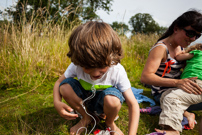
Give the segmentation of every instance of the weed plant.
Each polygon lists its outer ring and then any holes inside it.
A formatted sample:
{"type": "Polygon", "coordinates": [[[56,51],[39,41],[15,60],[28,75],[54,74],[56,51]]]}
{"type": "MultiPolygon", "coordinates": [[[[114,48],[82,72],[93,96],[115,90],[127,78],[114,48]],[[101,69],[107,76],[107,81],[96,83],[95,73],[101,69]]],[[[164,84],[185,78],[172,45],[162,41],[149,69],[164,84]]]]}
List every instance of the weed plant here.
{"type": "MultiPolygon", "coordinates": [[[[47,134],[47,135],[51,134],[58,135],[69,134],[69,129],[80,120],[68,121],[60,117],[54,108],[53,101],[52,90],[55,82],[61,74],[63,74],[70,62],[66,55],[68,51],[68,39],[74,26],[68,28],[62,23],[54,24],[50,21],[42,22],[33,17],[29,23],[22,16],[22,20],[18,26],[10,22],[3,24],[0,31],[1,38],[0,47],[0,109],[0,134],[24,135],[35,134],[47,134]]],[[[130,39],[124,36],[120,37],[123,47],[125,56],[120,63],[125,67],[129,78],[133,87],[144,89],[144,93],[143,94],[151,98],[150,93],[150,89],[143,86],[140,82],[140,77],[150,48],[157,40],[159,36],[154,34],[148,35],[137,34],[130,38],[130,39]]],[[[152,116],[145,114],[141,114],[138,131],[138,135],[144,135],[148,133],[153,132],[155,127],[159,128],[158,123],[158,116],[152,116]]],[[[119,114],[120,118],[115,122],[125,134],[127,134],[128,124],[128,114],[127,105],[124,103],[119,114]]],[[[198,124],[195,129],[190,131],[183,131],[183,134],[189,134],[198,135],[198,124]]],[[[105,126],[103,121],[95,127],[104,130],[105,126]]],[[[149,106],[149,103],[141,103],[139,107],[144,107],[149,106]]],[[[200,117],[201,113],[196,113],[196,120],[200,117]]],[[[91,127],[90,125],[88,131],[90,131],[91,127]]]]}

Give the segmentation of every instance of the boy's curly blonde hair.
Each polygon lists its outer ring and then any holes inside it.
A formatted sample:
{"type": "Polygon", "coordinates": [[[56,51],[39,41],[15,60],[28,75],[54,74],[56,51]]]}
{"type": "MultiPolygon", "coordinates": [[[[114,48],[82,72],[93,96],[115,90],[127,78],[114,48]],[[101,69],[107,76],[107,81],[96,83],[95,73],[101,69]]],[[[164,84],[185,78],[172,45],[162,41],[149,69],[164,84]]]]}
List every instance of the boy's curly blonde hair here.
{"type": "Polygon", "coordinates": [[[121,58],[123,58],[123,53],[121,43],[119,38],[115,31],[113,30],[109,24],[102,22],[94,21],[90,21],[77,27],[72,33],[69,39],[69,49],[70,49],[67,55],[75,65],[78,65],[82,67],[89,68],[100,68],[112,65],[115,65],[120,62],[121,58]]]}
{"type": "Polygon", "coordinates": [[[202,52],[202,43],[196,43],[196,44],[191,46],[186,49],[186,51],[187,53],[192,51],[195,50],[201,50],[202,52]]]}

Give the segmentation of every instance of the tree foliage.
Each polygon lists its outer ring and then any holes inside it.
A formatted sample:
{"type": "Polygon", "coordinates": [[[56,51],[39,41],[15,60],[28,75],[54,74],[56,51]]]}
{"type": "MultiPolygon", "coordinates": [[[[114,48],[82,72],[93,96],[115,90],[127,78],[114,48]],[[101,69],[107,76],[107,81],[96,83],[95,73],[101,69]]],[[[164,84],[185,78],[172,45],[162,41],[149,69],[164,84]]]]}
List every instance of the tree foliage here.
{"type": "Polygon", "coordinates": [[[130,18],[129,23],[132,27],[132,32],[133,34],[140,33],[147,34],[151,33],[155,33],[160,34],[164,32],[166,28],[164,27],[160,27],[158,23],[155,22],[155,21],[150,14],[146,13],[139,13],[135,15],[130,18]]]}
{"type": "Polygon", "coordinates": [[[127,26],[125,23],[121,23],[120,21],[120,23],[116,21],[112,23],[111,26],[119,35],[126,35],[127,32],[129,32],[128,24],[127,26]]]}
{"type": "Polygon", "coordinates": [[[54,19],[55,21],[56,22],[65,17],[70,22],[71,22],[77,19],[82,21],[96,19],[94,18],[98,18],[98,16],[95,12],[99,9],[101,9],[108,12],[108,14],[111,10],[111,7],[113,0],[18,0],[16,6],[7,8],[7,12],[11,15],[13,16],[14,23],[19,21],[21,16],[25,15],[27,20],[29,21],[32,15],[41,19],[44,21],[43,18],[45,19],[49,18],[50,19],[54,19]]]}

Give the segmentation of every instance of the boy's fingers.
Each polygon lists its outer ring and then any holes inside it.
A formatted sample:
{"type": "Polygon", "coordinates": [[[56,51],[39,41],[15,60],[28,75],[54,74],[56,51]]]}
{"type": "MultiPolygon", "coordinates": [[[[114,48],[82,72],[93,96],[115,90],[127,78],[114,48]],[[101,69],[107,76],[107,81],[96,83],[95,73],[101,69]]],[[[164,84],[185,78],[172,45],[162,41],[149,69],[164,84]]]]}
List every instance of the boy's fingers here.
{"type": "Polygon", "coordinates": [[[62,117],[66,119],[71,120],[76,119],[78,116],[78,114],[72,114],[68,112],[65,110],[63,110],[62,113],[62,117]]]}
{"type": "Polygon", "coordinates": [[[65,105],[65,109],[70,112],[74,111],[73,110],[72,108],[67,105],[65,105]]]}

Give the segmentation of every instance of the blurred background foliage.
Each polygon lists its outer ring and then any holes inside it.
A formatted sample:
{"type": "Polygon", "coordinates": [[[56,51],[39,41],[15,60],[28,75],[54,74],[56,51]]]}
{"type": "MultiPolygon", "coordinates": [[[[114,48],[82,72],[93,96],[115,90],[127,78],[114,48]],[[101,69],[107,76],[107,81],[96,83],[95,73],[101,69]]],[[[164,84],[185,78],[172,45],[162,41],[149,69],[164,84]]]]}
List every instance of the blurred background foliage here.
{"type": "MultiPolygon", "coordinates": [[[[73,25],[77,25],[90,20],[94,20],[101,19],[96,13],[97,10],[103,10],[109,14],[112,10],[113,0],[18,0],[16,4],[7,8],[3,11],[0,11],[1,19],[2,17],[4,21],[8,20],[6,16],[10,16],[10,21],[16,25],[22,26],[22,20],[26,18],[26,24],[28,25],[33,22],[33,18],[41,22],[45,23],[50,22],[54,24],[58,23],[58,24],[62,23],[65,24],[65,28],[69,28],[73,25]]],[[[154,33],[159,35],[165,32],[166,28],[161,26],[154,20],[150,14],[146,13],[138,13],[130,18],[129,23],[130,27],[124,23],[115,21],[111,24],[112,28],[117,31],[119,35],[127,35],[129,32],[131,36],[132,35],[139,33],[145,34],[149,34],[154,33]]]]}

